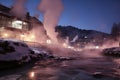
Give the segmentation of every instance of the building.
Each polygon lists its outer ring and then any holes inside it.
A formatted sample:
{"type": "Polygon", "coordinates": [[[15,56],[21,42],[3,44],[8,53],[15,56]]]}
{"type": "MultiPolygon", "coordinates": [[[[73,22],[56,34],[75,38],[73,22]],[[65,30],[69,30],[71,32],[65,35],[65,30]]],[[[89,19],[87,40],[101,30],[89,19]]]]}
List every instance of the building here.
{"type": "Polygon", "coordinates": [[[17,29],[24,30],[29,30],[29,13],[26,14],[26,18],[22,19],[18,18],[15,16],[10,12],[11,10],[11,8],[9,8],[0,4],[0,27],[9,28],[17,29]]]}
{"type": "MultiPolygon", "coordinates": [[[[43,27],[42,21],[41,23],[37,18],[30,16],[28,12],[26,14],[24,18],[19,18],[15,16],[13,16],[15,15],[11,13],[11,8],[5,6],[1,4],[0,5],[0,38],[9,38],[20,39],[24,39],[22,38],[24,34],[28,33],[29,35],[29,33],[33,28],[33,26],[34,28],[36,23],[41,27],[43,27]]],[[[44,28],[42,28],[44,32],[46,31],[44,29],[44,28]]],[[[43,33],[45,34],[47,33],[43,33]]]]}

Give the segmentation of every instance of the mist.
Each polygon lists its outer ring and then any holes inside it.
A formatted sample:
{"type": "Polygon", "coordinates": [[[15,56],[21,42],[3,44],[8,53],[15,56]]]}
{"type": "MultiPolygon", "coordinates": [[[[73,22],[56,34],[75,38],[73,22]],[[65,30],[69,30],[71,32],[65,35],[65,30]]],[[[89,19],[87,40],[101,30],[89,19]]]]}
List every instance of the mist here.
{"type": "Polygon", "coordinates": [[[59,20],[61,13],[63,10],[63,5],[61,0],[42,0],[39,5],[38,7],[39,11],[41,11],[44,15],[44,17],[43,24],[48,36],[49,36],[53,43],[54,41],[55,44],[58,43],[57,37],[55,37],[59,34],[56,32],[55,33],[55,28],[59,20]]]}
{"type": "Polygon", "coordinates": [[[10,12],[16,16],[16,17],[20,18],[24,18],[26,14],[27,10],[26,11],[25,5],[27,1],[28,0],[14,0],[14,5],[13,3],[12,8],[10,12]]]}

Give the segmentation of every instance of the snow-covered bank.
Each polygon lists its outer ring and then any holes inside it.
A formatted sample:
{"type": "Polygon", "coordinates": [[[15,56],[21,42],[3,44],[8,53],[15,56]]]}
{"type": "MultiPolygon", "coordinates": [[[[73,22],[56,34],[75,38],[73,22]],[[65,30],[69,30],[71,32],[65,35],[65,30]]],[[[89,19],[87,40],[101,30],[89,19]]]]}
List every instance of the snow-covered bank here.
{"type": "Polygon", "coordinates": [[[32,48],[31,48],[25,43],[21,41],[14,40],[10,39],[12,40],[8,39],[0,39],[0,65],[1,63],[0,69],[5,67],[9,67],[10,65],[10,67],[15,65],[19,65],[24,63],[29,62],[34,59],[42,59],[46,57],[50,56],[48,53],[42,50],[36,50],[32,48]]]}
{"type": "Polygon", "coordinates": [[[16,40],[12,41],[14,40],[0,40],[0,61],[12,61],[17,60],[15,61],[23,60],[21,59],[25,57],[25,60],[28,61],[30,60],[29,53],[30,55],[30,50],[28,46],[24,43],[19,41],[14,41],[16,40]]]}

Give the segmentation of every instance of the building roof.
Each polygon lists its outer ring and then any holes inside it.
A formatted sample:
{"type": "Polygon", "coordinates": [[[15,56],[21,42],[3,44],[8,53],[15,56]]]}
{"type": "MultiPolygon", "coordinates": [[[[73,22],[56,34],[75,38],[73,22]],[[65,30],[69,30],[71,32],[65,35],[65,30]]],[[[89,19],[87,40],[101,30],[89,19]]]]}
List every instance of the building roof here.
{"type": "Polygon", "coordinates": [[[0,3],[0,10],[3,10],[10,11],[10,8],[5,6],[0,3]]]}
{"type": "Polygon", "coordinates": [[[41,25],[43,25],[43,24],[38,18],[34,17],[30,17],[32,21],[33,21],[41,25]]]}

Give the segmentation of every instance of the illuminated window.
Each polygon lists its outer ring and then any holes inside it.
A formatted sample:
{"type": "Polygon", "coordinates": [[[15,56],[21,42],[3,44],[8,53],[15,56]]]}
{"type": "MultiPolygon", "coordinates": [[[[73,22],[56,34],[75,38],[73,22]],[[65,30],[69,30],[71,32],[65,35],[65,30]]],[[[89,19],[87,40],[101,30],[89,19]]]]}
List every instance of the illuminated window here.
{"type": "Polygon", "coordinates": [[[12,27],[19,29],[22,29],[22,21],[19,21],[17,20],[12,22],[12,27]]]}
{"type": "Polygon", "coordinates": [[[23,22],[23,25],[27,25],[27,23],[25,22],[23,22]]]}
{"type": "Polygon", "coordinates": [[[28,30],[28,23],[24,22],[23,23],[23,28],[24,30],[28,30]]]}

